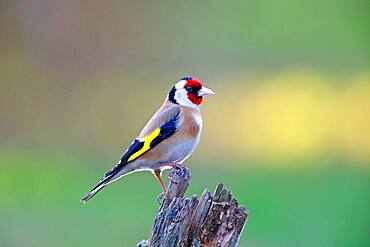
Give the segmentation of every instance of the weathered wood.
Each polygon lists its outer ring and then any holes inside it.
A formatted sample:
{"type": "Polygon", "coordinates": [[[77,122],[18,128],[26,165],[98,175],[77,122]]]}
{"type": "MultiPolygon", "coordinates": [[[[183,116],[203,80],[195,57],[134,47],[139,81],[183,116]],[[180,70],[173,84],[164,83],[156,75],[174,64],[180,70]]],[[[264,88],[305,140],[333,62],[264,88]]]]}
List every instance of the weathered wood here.
{"type": "Polygon", "coordinates": [[[148,241],[144,240],[137,244],[138,247],[169,247],[176,246],[185,247],[189,246],[200,247],[233,247],[237,245],[244,226],[248,218],[249,213],[245,206],[239,206],[237,201],[232,195],[230,191],[225,188],[222,183],[218,184],[213,195],[206,188],[199,200],[194,194],[191,198],[184,197],[191,178],[191,172],[187,167],[182,166],[174,168],[170,171],[168,176],[170,183],[165,194],[161,194],[158,199],[161,205],[155,218],[151,233],[151,237],[148,241]]]}

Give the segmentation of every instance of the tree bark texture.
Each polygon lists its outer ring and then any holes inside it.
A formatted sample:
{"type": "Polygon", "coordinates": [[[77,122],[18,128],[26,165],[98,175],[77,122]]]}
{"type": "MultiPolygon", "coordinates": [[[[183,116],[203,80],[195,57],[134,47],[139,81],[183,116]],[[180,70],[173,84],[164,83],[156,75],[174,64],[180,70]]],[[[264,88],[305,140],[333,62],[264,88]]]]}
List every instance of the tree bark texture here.
{"type": "Polygon", "coordinates": [[[225,189],[221,182],[217,185],[213,195],[206,188],[200,198],[194,195],[190,198],[184,197],[191,178],[191,172],[185,165],[171,169],[168,176],[170,183],[165,194],[161,194],[158,199],[161,205],[155,218],[151,233],[150,239],[141,241],[137,246],[140,247],[173,247],[177,246],[184,247],[190,246],[197,247],[232,247],[237,246],[241,233],[248,218],[249,213],[246,207],[240,206],[229,190],[225,189]]]}

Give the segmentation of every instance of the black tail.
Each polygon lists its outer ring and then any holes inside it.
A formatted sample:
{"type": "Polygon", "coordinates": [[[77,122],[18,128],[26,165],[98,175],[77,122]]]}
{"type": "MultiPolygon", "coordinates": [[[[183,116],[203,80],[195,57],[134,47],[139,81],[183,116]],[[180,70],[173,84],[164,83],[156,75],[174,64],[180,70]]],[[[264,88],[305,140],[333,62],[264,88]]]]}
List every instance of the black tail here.
{"type": "Polygon", "coordinates": [[[99,182],[84,198],[83,196],[82,202],[85,203],[91,199],[93,197],[102,189],[107,185],[108,185],[111,177],[107,177],[99,182]]]}
{"type": "Polygon", "coordinates": [[[120,162],[119,163],[108,172],[107,172],[98,184],[82,199],[82,202],[85,203],[90,200],[93,196],[110,183],[118,179],[128,173],[132,171],[133,169],[123,165],[120,160],[120,162]]]}

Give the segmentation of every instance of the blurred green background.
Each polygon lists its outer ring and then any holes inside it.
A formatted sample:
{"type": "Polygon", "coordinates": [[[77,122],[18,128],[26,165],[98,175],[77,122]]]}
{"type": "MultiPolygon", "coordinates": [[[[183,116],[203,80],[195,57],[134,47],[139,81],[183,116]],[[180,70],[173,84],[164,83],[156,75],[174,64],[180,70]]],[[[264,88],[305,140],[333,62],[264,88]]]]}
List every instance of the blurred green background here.
{"type": "Polygon", "coordinates": [[[194,172],[188,195],[200,194],[206,186],[211,189],[221,180],[233,191],[236,198],[250,209],[250,218],[241,238],[240,246],[260,247],[317,246],[370,246],[370,206],[370,27],[369,0],[294,1],[290,0],[228,1],[57,1],[36,0],[32,1],[0,1],[0,246],[135,246],[142,238],[147,240],[157,207],[156,198],[161,189],[150,173],[135,173],[108,187],[85,205],[80,203],[81,198],[117,160],[161,103],[174,82],[182,76],[193,75],[203,81],[218,94],[206,99],[203,105],[204,131],[198,150],[186,163],[194,172]]]}

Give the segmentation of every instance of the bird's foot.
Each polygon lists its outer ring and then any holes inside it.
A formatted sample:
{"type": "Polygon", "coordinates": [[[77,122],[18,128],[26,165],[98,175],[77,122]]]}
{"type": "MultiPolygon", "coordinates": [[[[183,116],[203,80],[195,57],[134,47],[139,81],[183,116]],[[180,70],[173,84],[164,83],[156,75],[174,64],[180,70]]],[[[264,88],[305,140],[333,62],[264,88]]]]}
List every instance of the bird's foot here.
{"type": "Polygon", "coordinates": [[[178,163],[172,162],[164,162],[163,161],[162,166],[169,166],[176,169],[180,169],[184,167],[183,165],[178,163]]]}
{"type": "Polygon", "coordinates": [[[191,171],[186,166],[177,164],[177,166],[174,166],[173,169],[171,169],[168,175],[169,180],[176,183],[182,180],[186,181],[190,180],[191,176],[191,171]]]}
{"type": "Polygon", "coordinates": [[[184,167],[182,164],[176,163],[170,163],[170,165],[171,167],[176,169],[180,169],[184,167]]]}

